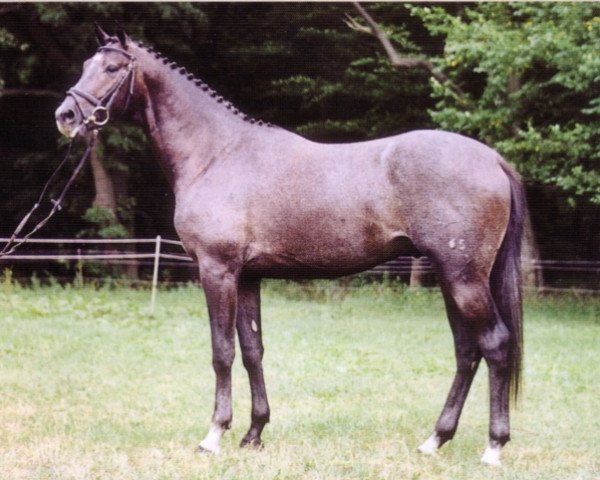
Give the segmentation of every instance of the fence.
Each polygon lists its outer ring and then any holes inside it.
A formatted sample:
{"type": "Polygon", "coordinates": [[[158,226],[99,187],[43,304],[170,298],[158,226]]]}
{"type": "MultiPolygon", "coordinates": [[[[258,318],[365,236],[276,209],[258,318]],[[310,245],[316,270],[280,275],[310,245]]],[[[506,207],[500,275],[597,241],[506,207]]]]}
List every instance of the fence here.
{"type": "MultiPolygon", "coordinates": [[[[159,275],[160,260],[174,260],[180,262],[192,262],[191,258],[184,254],[163,253],[160,248],[164,245],[172,245],[183,248],[181,242],[172,240],[162,239],[160,235],[153,239],[30,239],[26,242],[30,245],[107,245],[154,245],[154,253],[127,252],[109,253],[90,250],[83,254],[79,248],[76,253],[66,253],[62,252],[54,253],[17,253],[0,259],[0,265],[6,265],[21,261],[41,261],[45,260],[56,261],[64,261],[73,260],[78,262],[89,261],[122,261],[122,260],[139,262],[144,260],[152,262],[151,299],[151,310],[154,311],[159,275]]],[[[0,242],[8,242],[8,238],[0,238],[0,242]]]]}
{"type": "MultiPolygon", "coordinates": [[[[144,265],[151,268],[151,295],[150,306],[154,309],[159,278],[160,267],[172,266],[179,267],[187,265],[195,269],[197,268],[192,259],[184,252],[182,242],[157,237],[148,239],[30,239],[24,247],[15,254],[0,259],[0,266],[12,266],[20,262],[35,262],[48,261],[55,262],[76,261],[79,265],[83,262],[99,262],[113,264],[130,264],[134,262],[136,266],[144,265]],[[134,246],[134,251],[115,251],[116,247],[134,246]],[[165,247],[176,248],[176,252],[165,252],[165,247]],[[73,246],[85,246],[85,250],[78,248],[73,252],[73,246]],[[104,250],[94,249],[89,246],[103,246],[104,250]],[[46,249],[39,251],[38,245],[45,245],[46,249]],[[70,247],[71,251],[65,251],[65,246],[70,247]],[[110,251],[105,249],[110,245],[110,251]]],[[[580,276],[584,274],[588,277],[593,276],[588,283],[593,288],[566,287],[559,282],[556,286],[550,284],[543,287],[542,291],[565,291],[588,294],[600,294],[600,261],[537,260],[525,262],[524,268],[543,272],[546,278],[554,276],[564,279],[571,275],[580,276]]],[[[415,264],[412,257],[399,257],[388,262],[378,265],[365,273],[369,275],[378,276],[385,275],[408,278],[416,271],[422,275],[433,275],[433,269],[429,261],[425,258],[415,264]]],[[[0,238],[0,242],[7,242],[7,238],[0,238]]]]}

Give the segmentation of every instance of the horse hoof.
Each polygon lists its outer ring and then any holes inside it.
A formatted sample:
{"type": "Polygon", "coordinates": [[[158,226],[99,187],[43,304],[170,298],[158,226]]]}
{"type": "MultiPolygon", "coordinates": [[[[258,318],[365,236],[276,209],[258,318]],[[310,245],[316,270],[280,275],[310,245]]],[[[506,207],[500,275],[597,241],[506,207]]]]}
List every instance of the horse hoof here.
{"type": "Polygon", "coordinates": [[[240,444],[240,448],[245,448],[247,449],[259,451],[264,449],[264,444],[261,440],[256,438],[250,439],[243,438],[240,444]]]}
{"type": "Polygon", "coordinates": [[[500,454],[500,447],[494,447],[488,446],[485,451],[480,461],[484,464],[495,467],[501,467],[500,454]]]}
{"type": "Polygon", "coordinates": [[[220,447],[216,446],[212,446],[207,444],[204,443],[206,442],[201,442],[197,447],[195,450],[196,453],[203,454],[212,454],[216,455],[220,454],[220,447]]]}
{"type": "Polygon", "coordinates": [[[418,451],[425,455],[431,456],[435,455],[439,447],[439,442],[437,437],[434,433],[432,436],[428,438],[425,442],[418,447],[418,451]]]}

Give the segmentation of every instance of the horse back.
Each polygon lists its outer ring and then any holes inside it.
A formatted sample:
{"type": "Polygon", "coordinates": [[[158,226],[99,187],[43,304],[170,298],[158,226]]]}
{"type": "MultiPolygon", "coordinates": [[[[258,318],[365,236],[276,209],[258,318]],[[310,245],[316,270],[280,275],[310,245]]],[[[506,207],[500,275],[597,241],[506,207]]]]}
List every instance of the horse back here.
{"type": "Polygon", "coordinates": [[[215,163],[210,172],[189,191],[183,205],[178,204],[179,220],[176,225],[184,243],[192,244],[187,249],[206,251],[227,245],[228,253],[245,264],[246,268],[268,276],[331,276],[363,270],[402,254],[428,253],[431,242],[448,242],[480,227],[472,222],[490,222],[476,213],[484,205],[489,205],[488,217],[495,215],[503,221],[506,200],[510,201],[510,190],[497,153],[480,143],[459,135],[435,131],[417,131],[369,142],[328,145],[310,142],[294,135],[273,139],[261,146],[258,139],[244,143],[244,148],[215,163]]]}

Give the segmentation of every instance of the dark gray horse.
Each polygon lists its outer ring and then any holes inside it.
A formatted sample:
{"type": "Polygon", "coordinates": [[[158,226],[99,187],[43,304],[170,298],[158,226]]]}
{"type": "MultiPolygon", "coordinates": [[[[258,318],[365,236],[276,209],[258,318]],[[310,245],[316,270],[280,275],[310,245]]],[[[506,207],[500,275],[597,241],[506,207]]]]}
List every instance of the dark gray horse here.
{"type": "Polygon", "coordinates": [[[509,400],[511,388],[516,394],[521,366],[520,248],[525,207],[522,187],[518,176],[494,150],[467,137],[440,131],[417,131],[388,138],[352,144],[319,144],[241,114],[208,86],[149,47],[133,42],[122,32],[113,38],[98,28],[99,50],[85,63],[82,77],[56,112],[58,128],[65,136],[85,135],[105,124],[114,113],[137,117],[155,146],[176,197],[175,227],[188,253],[197,260],[209,311],[216,387],[215,407],[211,428],[199,448],[218,453],[220,438],[232,421],[231,376],[236,328],[239,336],[243,362],[249,374],[252,400],[251,426],[241,445],[260,446],[263,427],[270,419],[262,366],[263,353],[259,291],[261,278],[333,277],[358,272],[403,254],[426,254],[436,268],[455,341],[457,369],[453,385],[432,436],[419,449],[429,455],[454,436],[466,396],[482,357],[489,367],[490,397],[489,442],[482,461],[498,465],[501,447],[509,440],[509,400]]]}

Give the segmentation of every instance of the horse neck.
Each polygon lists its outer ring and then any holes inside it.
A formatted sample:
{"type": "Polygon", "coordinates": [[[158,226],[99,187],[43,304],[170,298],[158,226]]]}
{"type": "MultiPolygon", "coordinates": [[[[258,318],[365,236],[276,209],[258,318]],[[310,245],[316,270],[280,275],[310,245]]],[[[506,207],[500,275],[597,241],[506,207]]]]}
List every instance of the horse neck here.
{"type": "Polygon", "coordinates": [[[163,169],[176,194],[193,179],[197,178],[218,160],[244,133],[254,126],[243,120],[240,116],[233,113],[232,107],[212,96],[210,91],[206,92],[176,68],[171,68],[170,64],[164,64],[162,59],[139,47],[141,81],[140,88],[145,98],[143,105],[143,123],[155,149],[158,151],[163,169]]]}

